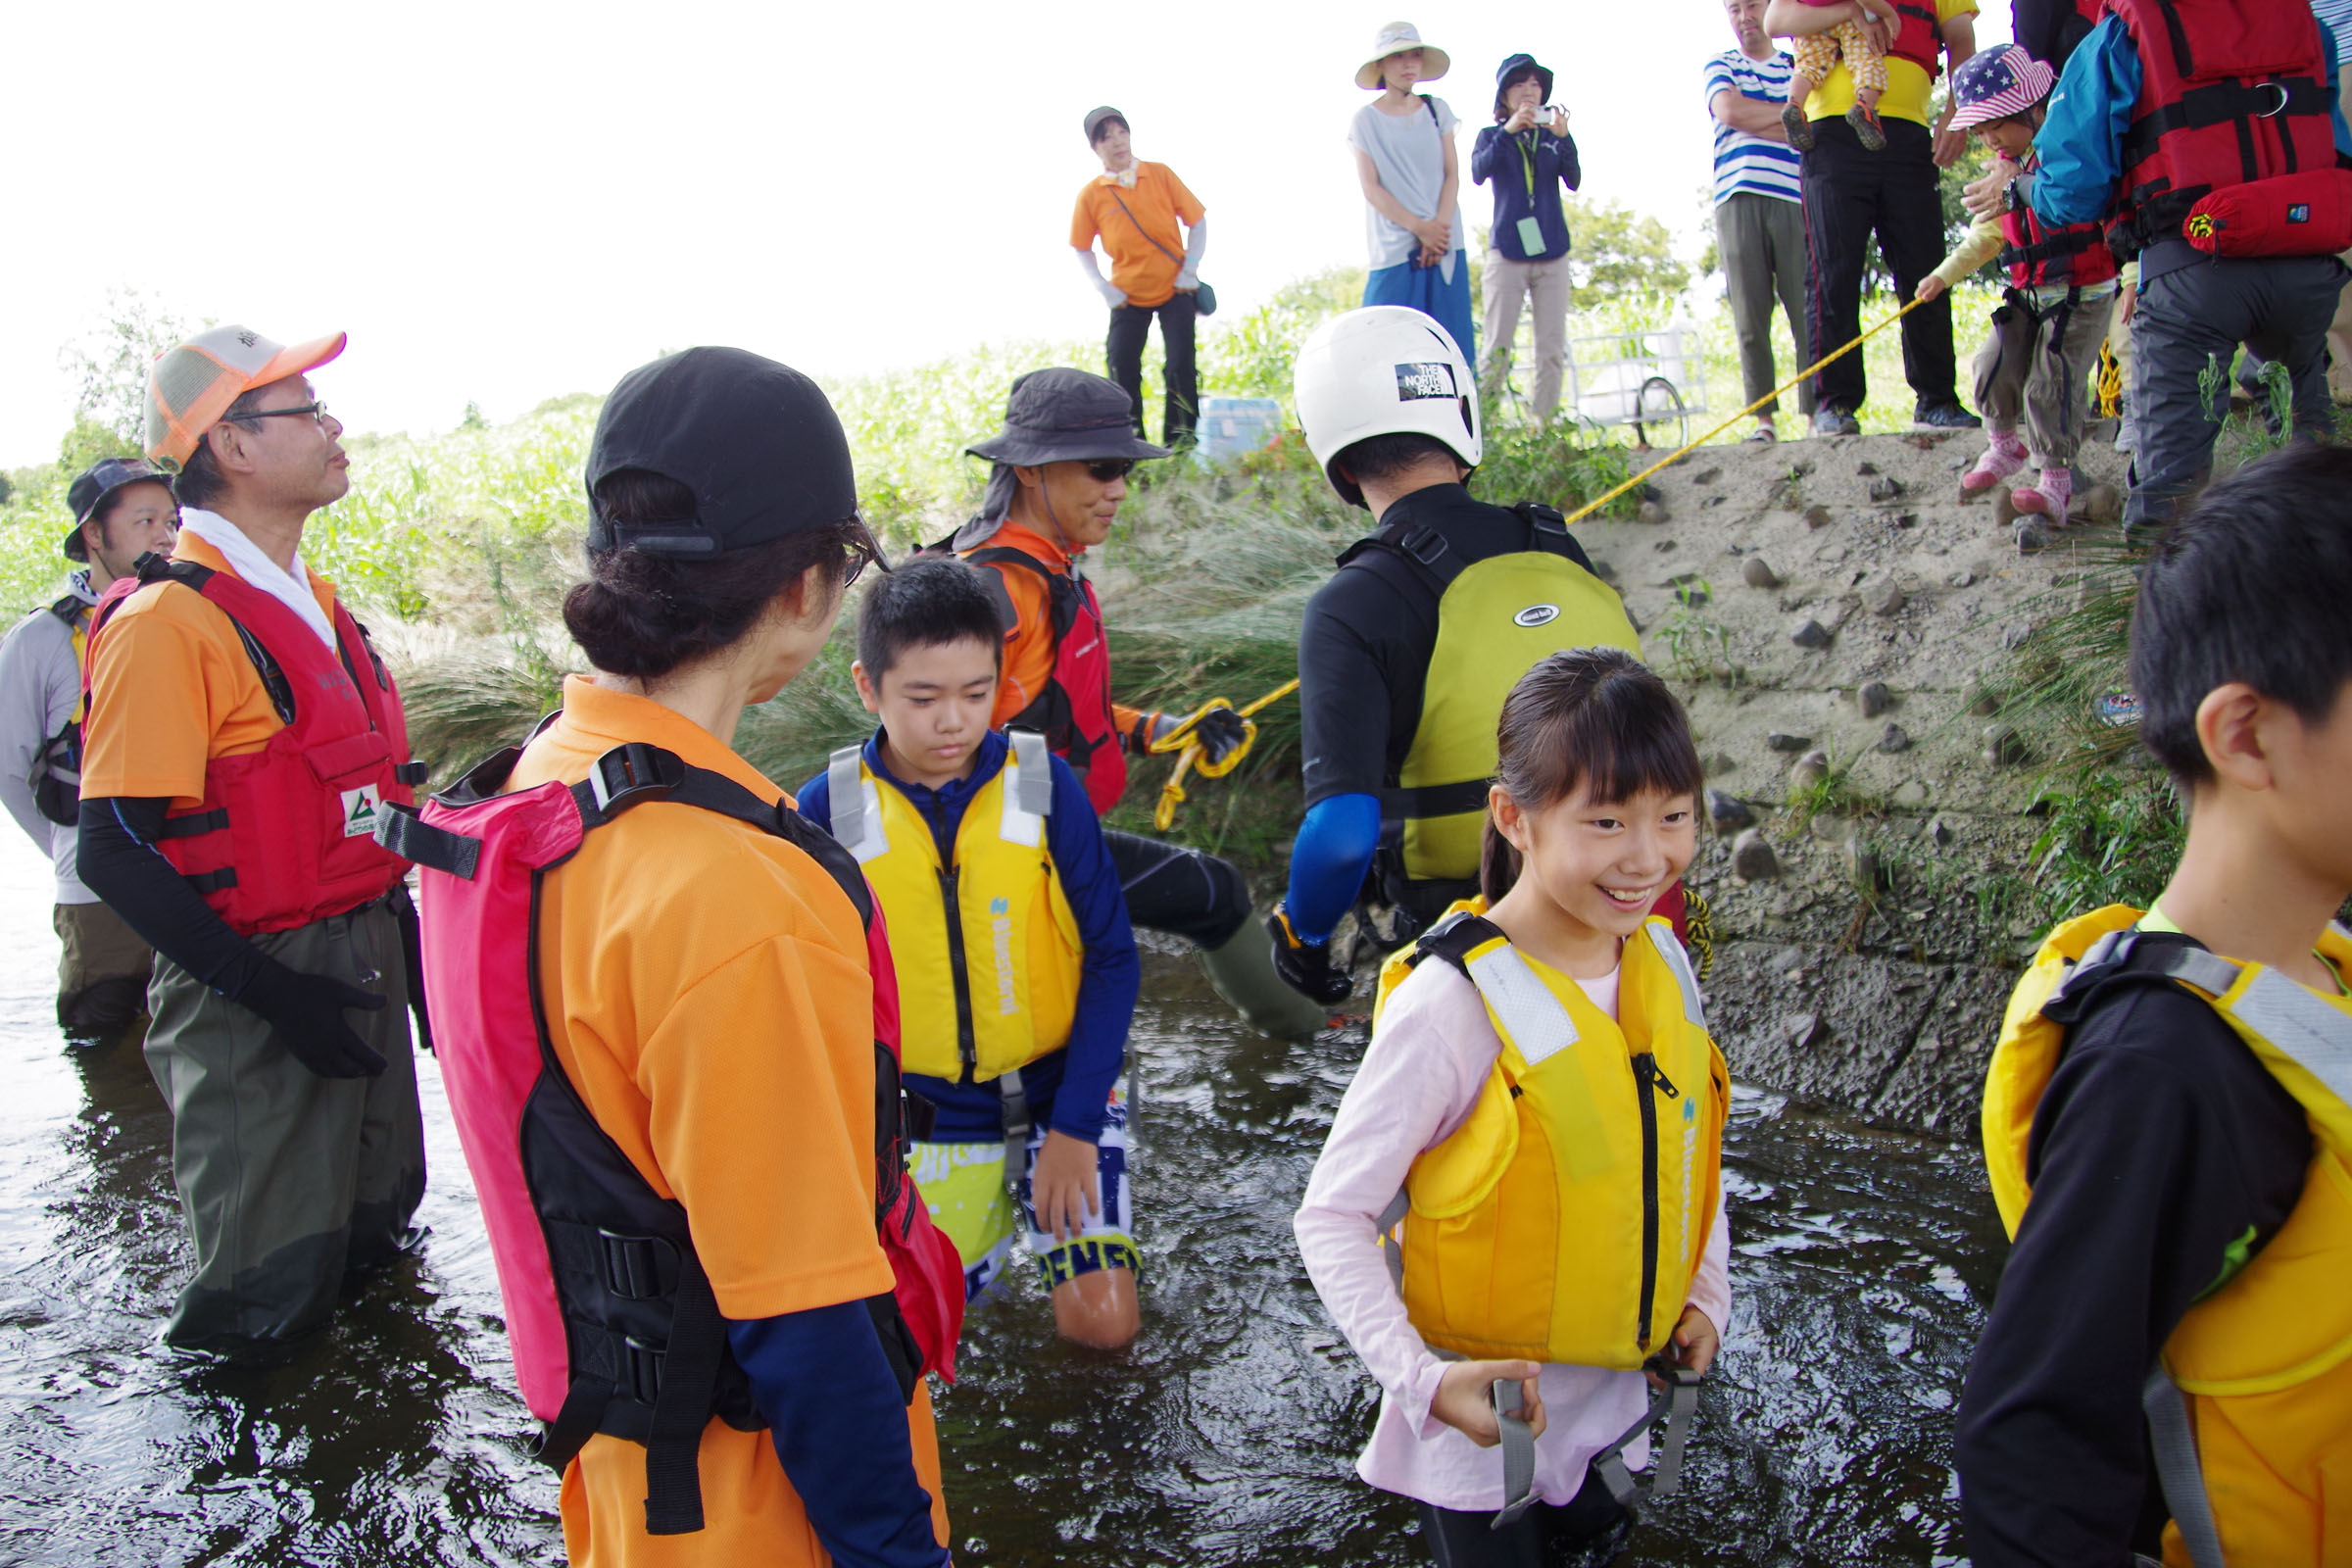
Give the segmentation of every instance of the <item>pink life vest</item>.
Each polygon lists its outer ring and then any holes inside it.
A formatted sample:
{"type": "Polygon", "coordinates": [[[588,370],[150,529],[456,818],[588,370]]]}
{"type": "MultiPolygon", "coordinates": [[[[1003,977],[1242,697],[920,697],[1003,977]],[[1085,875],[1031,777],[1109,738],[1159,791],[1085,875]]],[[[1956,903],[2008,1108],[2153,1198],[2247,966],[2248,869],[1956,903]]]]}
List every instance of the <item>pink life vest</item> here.
{"type": "Polygon", "coordinates": [[[381,833],[389,848],[419,865],[424,981],[448,1095],[496,1259],[513,1358],[525,1403],[546,1428],[538,1455],[560,1473],[592,1434],[611,1433],[648,1446],[648,1533],[680,1534],[703,1528],[696,1447],[712,1415],[743,1431],[763,1428],[693,1245],[685,1206],[657,1193],[582,1102],[551,1048],[536,984],[536,922],[541,877],[575,853],[585,834],[641,801],[668,799],[748,822],[808,852],[843,887],[865,926],[875,993],[877,1229],[897,1286],[866,1303],[906,1398],[927,1370],[951,1379],[962,1309],[962,1268],[954,1245],[936,1229],[907,1170],[906,1102],[899,1087],[898,999],[881,913],[853,858],[781,801],[762,801],[735,782],[651,746],[631,743],[604,755],[586,782],[502,793],[519,752],[512,747],[489,758],[416,813],[393,812],[381,833]]]}
{"type": "Polygon", "coordinates": [[[228,573],[149,556],[138,575],[112,583],[93,613],[83,673],[85,710],[98,643],[124,600],[152,582],[174,581],[198,593],[228,616],[283,725],[260,750],[209,760],[201,804],[167,813],[158,850],[232,929],[246,936],[297,928],[380,899],[403,879],[405,864],[378,845],[373,831],[389,806],[408,806],[426,769],[411,760],[399,693],[362,628],[337,602],[332,622],[339,648],[332,652],[284,604],[228,573]]]}

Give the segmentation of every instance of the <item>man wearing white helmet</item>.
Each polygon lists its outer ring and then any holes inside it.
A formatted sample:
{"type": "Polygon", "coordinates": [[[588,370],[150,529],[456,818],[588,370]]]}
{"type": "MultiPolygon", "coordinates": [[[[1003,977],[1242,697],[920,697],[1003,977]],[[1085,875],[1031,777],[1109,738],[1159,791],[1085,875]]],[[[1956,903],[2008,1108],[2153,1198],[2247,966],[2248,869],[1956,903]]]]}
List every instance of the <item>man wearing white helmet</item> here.
{"type": "Polygon", "coordinates": [[[1296,407],[1311,452],[1342,498],[1372,513],[1378,529],[1349,548],[1305,610],[1298,649],[1306,815],[1293,849],[1288,899],[1271,916],[1276,967],[1295,989],[1329,1005],[1346,998],[1351,982],[1329,962],[1329,936],[1375,870],[1380,900],[1394,905],[1408,935],[1473,891],[1502,699],[1527,668],[1556,650],[1603,644],[1640,654],[1637,636],[1615,592],[1599,581],[1557,511],[1532,501],[1505,508],[1474,500],[1464,483],[1484,454],[1473,373],[1454,340],[1424,313],[1381,305],[1346,314],[1317,330],[1300,350],[1295,376],[1296,407]]]}

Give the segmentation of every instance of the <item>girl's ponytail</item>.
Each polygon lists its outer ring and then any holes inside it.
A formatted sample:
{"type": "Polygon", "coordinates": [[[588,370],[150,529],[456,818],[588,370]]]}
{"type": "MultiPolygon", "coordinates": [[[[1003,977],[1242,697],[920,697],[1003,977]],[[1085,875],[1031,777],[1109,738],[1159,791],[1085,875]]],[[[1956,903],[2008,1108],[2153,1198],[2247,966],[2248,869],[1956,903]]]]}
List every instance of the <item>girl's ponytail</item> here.
{"type": "MultiPolygon", "coordinates": [[[[1551,654],[1528,670],[1507,696],[1498,722],[1496,782],[1525,812],[1538,811],[1564,800],[1589,781],[1592,800],[1621,803],[1646,791],[1697,794],[1704,776],[1686,713],[1672,692],[1652,670],[1620,649],[1596,646],[1551,654]]],[[[1497,828],[1490,810],[1482,842],[1479,881],[1490,906],[1512,889],[1522,868],[1522,857],[1497,828]]]]}

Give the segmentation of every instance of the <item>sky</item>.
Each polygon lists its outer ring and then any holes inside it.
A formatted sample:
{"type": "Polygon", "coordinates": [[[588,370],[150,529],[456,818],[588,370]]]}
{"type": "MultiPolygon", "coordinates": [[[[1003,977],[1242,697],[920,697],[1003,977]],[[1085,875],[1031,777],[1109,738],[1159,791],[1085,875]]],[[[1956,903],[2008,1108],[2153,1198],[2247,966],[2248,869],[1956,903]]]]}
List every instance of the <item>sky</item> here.
{"type": "MultiPolygon", "coordinates": [[[[919,365],[989,341],[1099,338],[1105,313],[1071,262],[1068,214],[1095,163],[1079,122],[1099,102],[1128,115],[1139,157],[1169,164],[1206,205],[1221,317],[1238,317],[1292,277],[1364,261],[1363,211],[1344,134],[1365,94],[1350,79],[1391,7],[1198,0],[1186,5],[668,4],[417,3],[171,8],[131,0],[108,5],[12,5],[5,32],[17,68],[0,105],[13,226],[0,331],[0,467],[51,461],[74,409],[60,350],[104,324],[112,291],[129,290],[185,318],[241,322],[284,343],[346,329],[350,348],[314,382],[355,431],[447,430],[472,402],[497,421],[562,393],[604,390],[635,364],[700,342],[739,345],[827,376],[919,365]]],[[[1418,7],[1404,12],[1454,63],[1428,90],[1451,103],[1469,134],[1490,120],[1495,65],[1524,49],[1552,70],[1585,164],[1585,195],[1660,217],[1693,257],[1703,242],[1711,127],[1697,90],[1703,61],[1733,43],[1717,0],[1557,0],[1552,5],[1418,7]]],[[[1979,43],[2008,36],[2007,0],[1983,0],[1979,43]]],[[[1465,177],[1464,222],[1484,225],[1491,199],[1465,177]]]]}

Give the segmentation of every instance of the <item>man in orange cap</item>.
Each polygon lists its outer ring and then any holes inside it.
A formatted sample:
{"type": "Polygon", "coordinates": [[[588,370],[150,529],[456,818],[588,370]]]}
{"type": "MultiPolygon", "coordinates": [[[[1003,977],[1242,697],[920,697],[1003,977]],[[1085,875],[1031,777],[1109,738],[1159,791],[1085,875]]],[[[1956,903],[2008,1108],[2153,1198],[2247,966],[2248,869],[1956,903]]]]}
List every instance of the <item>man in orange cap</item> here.
{"type": "Polygon", "coordinates": [[[146,456],[173,475],[182,527],[176,557],[109,591],[93,619],[78,858],[82,879],[157,949],[145,1054],[174,1118],[174,1178],[195,1243],[196,1266],[165,1335],[172,1346],[243,1357],[265,1353],[325,1321],[347,1274],[388,1262],[410,1247],[424,1176],[421,1125],[405,1005],[415,971],[415,917],[399,861],[370,836],[387,806],[408,803],[422,770],[410,760],[399,695],[366,635],[299,552],[307,519],[350,487],[340,429],[305,374],[342,352],[342,333],[286,349],[233,324],[209,331],[158,358],[149,380],[146,456]]]}

